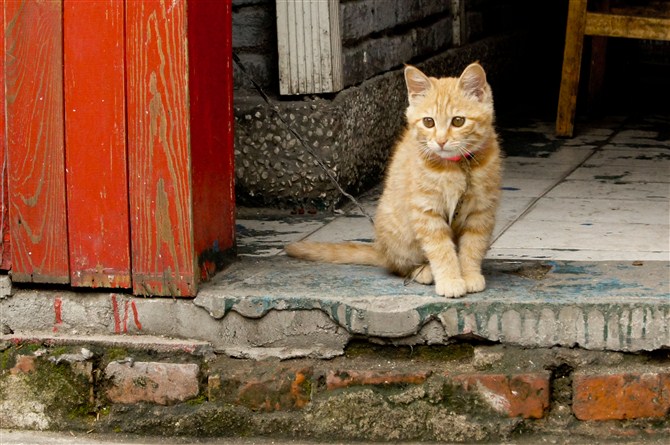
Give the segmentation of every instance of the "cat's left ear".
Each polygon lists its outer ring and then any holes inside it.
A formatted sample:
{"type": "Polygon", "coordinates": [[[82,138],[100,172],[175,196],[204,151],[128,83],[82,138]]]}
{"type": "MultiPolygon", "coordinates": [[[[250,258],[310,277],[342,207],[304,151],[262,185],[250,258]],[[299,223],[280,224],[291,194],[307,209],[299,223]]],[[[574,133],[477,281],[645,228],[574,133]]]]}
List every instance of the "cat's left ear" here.
{"type": "Polygon", "coordinates": [[[432,85],[429,78],[417,68],[407,65],[404,71],[405,79],[408,92],[409,103],[414,104],[419,100],[425,96],[427,92],[431,89],[432,85]]]}
{"type": "Polygon", "coordinates": [[[466,67],[459,79],[459,86],[467,95],[476,98],[479,102],[483,101],[486,95],[487,85],[486,74],[482,66],[477,63],[473,63],[466,67]]]}

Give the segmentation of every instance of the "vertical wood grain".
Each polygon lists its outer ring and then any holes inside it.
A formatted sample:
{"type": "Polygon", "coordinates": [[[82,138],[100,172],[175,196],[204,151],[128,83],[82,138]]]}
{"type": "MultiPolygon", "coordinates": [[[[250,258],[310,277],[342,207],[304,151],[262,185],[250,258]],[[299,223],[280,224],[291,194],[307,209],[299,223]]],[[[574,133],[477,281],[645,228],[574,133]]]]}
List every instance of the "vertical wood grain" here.
{"type": "Polygon", "coordinates": [[[465,0],[451,0],[452,28],[452,41],[454,47],[459,47],[466,43],[467,34],[466,33],[466,21],[465,0]]]}
{"type": "Polygon", "coordinates": [[[340,91],[343,87],[342,44],[340,35],[339,0],[331,0],[315,2],[309,2],[298,0],[284,0],[276,4],[280,90],[280,94],[308,94],[340,91]]]}
{"type": "Polygon", "coordinates": [[[115,0],[80,1],[64,0],[64,69],[68,220],[71,282],[74,286],[130,288],[130,245],[126,151],[124,72],[124,2],[115,0]]]}
{"type": "Polygon", "coordinates": [[[43,1],[4,1],[5,10],[6,56],[5,60],[9,198],[10,226],[12,245],[12,277],[13,281],[63,283],[69,282],[66,218],[63,114],[62,1],[43,1]]]}
{"type": "Polygon", "coordinates": [[[234,247],[235,221],[233,116],[232,39],[232,0],[198,0],[188,2],[188,31],[190,122],[194,241],[200,272],[200,278],[204,280],[223,267],[226,255],[234,247]]]}
{"type": "Polygon", "coordinates": [[[581,65],[586,17],[587,0],[570,0],[569,2],[563,63],[556,126],[556,135],[572,137],[573,132],[581,65]]]}
{"type": "Polygon", "coordinates": [[[7,159],[7,148],[5,126],[5,71],[4,67],[5,51],[4,1],[0,8],[0,22],[3,26],[0,30],[0,270],[9,270],[11,267],[11,248],[9,230],[8,196],[7,159]]]}
{"type": "Polygon", "coordinates": [[[126,2],[126,33],[128,142],[132,275],[134,293],[145,295],[195,295],[197,287],[196,260],[194,256],[190,181],[188,83],[186,24],[186,0],[146,0],[126,2]]]}

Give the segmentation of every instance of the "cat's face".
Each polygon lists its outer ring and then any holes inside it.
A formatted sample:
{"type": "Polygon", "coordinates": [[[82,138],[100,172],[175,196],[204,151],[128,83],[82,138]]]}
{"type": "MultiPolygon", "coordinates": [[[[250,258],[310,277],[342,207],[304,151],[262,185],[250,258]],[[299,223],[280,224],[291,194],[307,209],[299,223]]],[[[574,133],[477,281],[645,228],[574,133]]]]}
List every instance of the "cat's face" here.
{"type": "Polygon", "coordinates": [[[405,69],[405,78],[408,90],[409,104],[407,111],[408,122],[421,150],[421,154],[429,159],[446,162],[454,162],[474,157],[492,131],[493,113],[492,95],[486,80],[485,72],[479,64],[472,64],[466,68],[460,78],[443,78],[439,79],[428,77],[416,68],[409,66],[405,69]]]}

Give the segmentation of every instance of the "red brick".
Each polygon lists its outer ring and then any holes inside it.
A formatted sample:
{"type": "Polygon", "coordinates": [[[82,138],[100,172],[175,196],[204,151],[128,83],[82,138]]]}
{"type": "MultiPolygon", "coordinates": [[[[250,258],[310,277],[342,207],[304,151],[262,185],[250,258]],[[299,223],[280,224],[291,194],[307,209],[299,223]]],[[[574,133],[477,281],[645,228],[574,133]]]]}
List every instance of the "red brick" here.
{"type": "Polygon", "coordinates": [[[590,375],[576,373],[573,380],[573,411],[576,417],[581,420],[616,420],[646,418],[659,418],[667,416],[670,412],[670,372],[631,372],[629,373],[590,375]]]}
{"type": "Polygon", "coordinates": [[[106,367],[105,373],[110,382],[110,386],[107,391],[108,398],[115,403],[124,403],[128,404],[140,402],[149,402],[164,405],[184,401],[197,396],[199,392],[199,366],[195,364],[183,364],[152,362],[136,362],[132,364],[125,364],[113,362],[106,367]]]}
{"type": "Polygon", "coordinates": [[[18,355],[16,358],[16,363],[14,367],[10,369],[10,373],[14,375],[20,373],[27,373],[35,371],[35,356],[18,355]]]}
{"type": "Polygon", "coordinates": [[[368,385],[388,385],[411,384],[421,384],[430,376],[430,371],[405,372],[389,371],[364,371],[350,370],[344,371],[340,370],[338,371],[330,371],[327,376],[326,381],[327,389],[331,390],[353,386],[368,385]]]}
{"type": "MultiPolygon", "coordinates": [[[[292,369],[288,368],[279,368],[270,373],[265,373],[261,375],[253,376],[243,380],[236,380],[239,387],[234,403],[242,405],[256,411],[273,411],[299,409],[307,405],[311,399],[311,380],[312,372],[311,368],[292,369]]],[[[230,379],[225,386],[232,384],[230,379]]]]}
{"type": "Polygon", "coordinates": [[[452,383],[460,385],[467,391],[476,391],[494,410],[510,417],[537,418],[542,418],[550,404],[550,375],[547,371],[537,373],[530,373],[509,375],[497,374],[468,374],[448,376],[452,383]]]}

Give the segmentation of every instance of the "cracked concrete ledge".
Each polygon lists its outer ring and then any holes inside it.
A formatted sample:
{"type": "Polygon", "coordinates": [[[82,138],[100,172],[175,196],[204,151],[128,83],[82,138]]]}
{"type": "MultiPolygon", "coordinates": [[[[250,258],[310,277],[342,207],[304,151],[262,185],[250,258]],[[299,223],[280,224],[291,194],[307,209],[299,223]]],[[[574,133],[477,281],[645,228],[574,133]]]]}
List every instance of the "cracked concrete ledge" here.
{"type": "Polygon", "coordinates": [[[136,298],[116,293],[82,293],[14,289],[12,296],[0,300],[0,319],[5,339],[21,336],[66,338],[96,335],[141,335],[193,340],[210,344],[213,350],[235,357],[259,359],[267,357],[289,358],[298,357],[330,358],[341,354],[351,338],[366,338],[373,342],[411,345],[448,343],[460,338],[472,338],[530,347],[577,346],[593,350],[626,351],[649,351],[670,347],[670,294],[667,283],[669,262],[539,262],[491,261],[486,263],[487,291],[451,301],[434,295],[432,287],[414,283],[404,286],[402,279],[389,275],[378,268],[307,263],[280,256],[265,259],[242,258],[212,282],[204,286],[195,300],[180,300],[136,298]]]}
{"type": "Polygon", "coordinates": [[[487,291],[451,301],[434,295],[432,287],[414,283],[404,286],[402,280],[376,268],[307,263],[279,257],[269,259],[244,259],[199,293],[194,304],[206,309],[214,318],[221,318],[232,311],[248,318],[260,318],[272,311],[321,311],[351,335],[404,344],[444,344],[454,337],[467,336],[525,346],[545,347],[578,345],[587,349],[623,351],[653,350],[670,346],[670,294],[667,287],[668,262],[631,263],[601,262],[594,263],[493,261],[486,263],[487,291]]]}

